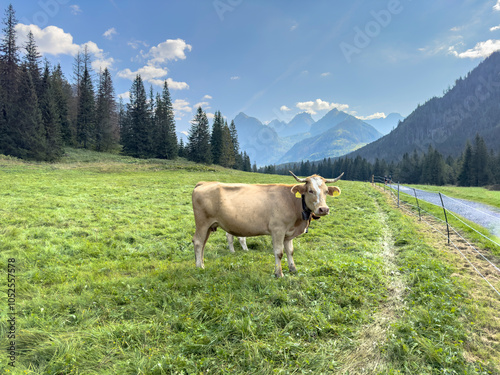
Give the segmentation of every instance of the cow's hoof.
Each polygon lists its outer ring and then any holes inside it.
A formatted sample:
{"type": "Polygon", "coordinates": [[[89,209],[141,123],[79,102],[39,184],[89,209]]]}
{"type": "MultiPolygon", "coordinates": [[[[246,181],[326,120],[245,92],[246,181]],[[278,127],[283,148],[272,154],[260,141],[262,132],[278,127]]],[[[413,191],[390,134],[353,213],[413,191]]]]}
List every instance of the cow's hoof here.
{"type": "Polygon", "coordinates": [[[297,270],[295,266],[291,267],[289,267],[289,272],[292,273],[297,273],[297,270]]]}
{"type": "Polygon", "coordinates": [[[285,276],[284,275],[281,271],[280,273],[275,273],[275,277],[277,278],[281,278],[285,276]]]}

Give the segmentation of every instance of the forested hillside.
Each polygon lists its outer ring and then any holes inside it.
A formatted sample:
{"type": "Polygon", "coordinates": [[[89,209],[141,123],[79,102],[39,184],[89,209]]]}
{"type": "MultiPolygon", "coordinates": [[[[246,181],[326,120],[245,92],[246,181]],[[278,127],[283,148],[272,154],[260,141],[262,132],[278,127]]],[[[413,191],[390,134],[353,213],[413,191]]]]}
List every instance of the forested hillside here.
{"type": "Polygon", "coordinates": [[[352,153],[350,157],[362,156],[373,163],[377,158],[389,161],[396,161],[401,159],[405,153],[411,153],[415,150],[420,153],[426,152],[430,145],[445,156],[458,157],[465,147],[467,140],[472,140],[477,133],[485,140],[487,148],[496,152],[500,151],[500,84],[500,52],[494,52],[465,77],[457,79],[453,88],[449,89],[443,97],[434,97],[414,110],[396,129],[386,136],[352,153]]]}

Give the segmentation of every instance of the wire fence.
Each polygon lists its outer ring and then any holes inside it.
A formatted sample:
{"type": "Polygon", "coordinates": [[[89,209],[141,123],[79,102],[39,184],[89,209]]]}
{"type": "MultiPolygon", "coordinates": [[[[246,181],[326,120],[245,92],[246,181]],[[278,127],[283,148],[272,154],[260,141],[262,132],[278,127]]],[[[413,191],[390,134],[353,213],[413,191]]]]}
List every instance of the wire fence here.
{"type": "Polygon", "coordinates": [[[480,266],[474,264],[470,258],[483,259],[489,266],[493,274],[500,278],[500,268],[489,259],[473,245],[454,227],[450,223],[448,214],[455,219],[463,226],[468,228],[476,233],[492,244],[500,248],[500,244],[496,241],[472,227],[455,211],[461,211],[456,209],[453,211],[444,203],[447,202],[450,206],[457,205],[461,205],[466,212],[474,211],[481,215],[485,215],[490,216],[489,223],[498,221],[498,225],[500,228],[500,214],[486,212],[462,201],[447,196],[441,193],[434,193],[420,190],[407,186],[399,184],[394,184],[388,177],[373,176],[372,183],[380,185],[389,192],[399,208],[413,215],[418,215],[419,219],[427,224],[435,231],[447,238],[448,244],[454,247],[475,271],[489,286],[500,298],[500,292],[490,282],[484,274],[479,270],[480,266]],[[443,211],[443,218],[423,208],[428,204],[441,208],[443,211]],[[437,226],[427,219],[431,217],[445,225],[447,233],[443,233],[437,226]],[[464,249],[470,249],[470,253],[475,256],[466,256],[464,249]],[[453,238],[453,234],[462,241],[457,245],[457,240],[453,238]]]}

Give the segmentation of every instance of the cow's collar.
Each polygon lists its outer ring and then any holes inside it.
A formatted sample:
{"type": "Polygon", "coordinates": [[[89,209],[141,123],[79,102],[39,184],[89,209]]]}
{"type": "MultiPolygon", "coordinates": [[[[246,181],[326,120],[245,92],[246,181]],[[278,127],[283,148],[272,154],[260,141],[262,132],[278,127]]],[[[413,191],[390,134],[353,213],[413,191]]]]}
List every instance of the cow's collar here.
{"type": "Polygon", "coordinates": [[[319,220],[320,218],[312,213],[312,212],[307,206],[305,202],[305,195],[302,195],[302,209],[303,207],[302,215],[302,219],[305,220],[310,220],[311,218],[315,220],[319,220]]]}

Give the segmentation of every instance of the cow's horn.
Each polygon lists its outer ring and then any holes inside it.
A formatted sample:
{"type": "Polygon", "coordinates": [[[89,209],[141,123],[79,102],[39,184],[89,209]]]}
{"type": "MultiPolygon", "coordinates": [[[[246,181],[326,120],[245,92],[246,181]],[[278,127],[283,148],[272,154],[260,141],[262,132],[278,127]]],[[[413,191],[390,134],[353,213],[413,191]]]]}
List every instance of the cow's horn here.
{"type": "Polygon", "coordinates": [[[294,178],[299,182],[306,182],[306,179],[302,179],[297,177],[292,171],[289,171],[294,178]]]}
{"type": "Polygon", "coordinates": [[[340,179],[343,176],[344,172],[342,172],[337,178],[333,179],[325,179],[325,183],[333,183],[340,179]]]}

